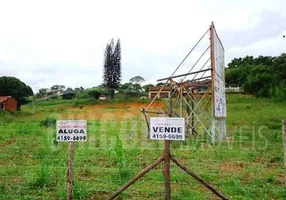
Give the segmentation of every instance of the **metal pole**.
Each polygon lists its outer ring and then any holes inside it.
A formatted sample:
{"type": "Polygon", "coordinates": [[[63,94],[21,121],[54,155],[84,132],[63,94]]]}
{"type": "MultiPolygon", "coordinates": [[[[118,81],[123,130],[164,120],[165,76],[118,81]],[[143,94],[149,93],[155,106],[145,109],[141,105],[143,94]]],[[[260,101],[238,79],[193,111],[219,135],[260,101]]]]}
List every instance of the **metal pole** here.
{"type": "MultiPolygon", "coordinates": [[[[187,105],[186,109],[187,113],[187,119],[186,117],[187,121],[187,135],[190,135],[190,130],[189,132],[190,124],[190,118],[191,112],[189,107],[187,105]]],[[[190,98],[188,95],[187,98],[188,103],[190,103],[190,98]]],[[[191,128],[192,129],[193,129],[192,125],[191,128]]]]}
{"type": "MultiPolygon", "coordinates": [[[[173,78],[171,79],[178,78],[183,76],[187,76],[195,74],[197,75],[198,73],[210,71],[212,69],[203,69],[205,70],[201,69],[199,71],[191,72],[183,74],[170,77],[158,79],[157,82],[167,80],[173,78]]],[[[204,67],[207,62],[202,66],[204,67]]],[[[206,60],[208,61],[211,59],[206,60]]],[[[181,82],[183,82],[182,80],[181,82]]]]}
{"type": "Polygon", "coordinates": [[[192,125],[191,124],[192,128],[192,133],[194,136],[195,132],[195,127],[194,129],[195,123],[194,108],[194,102],[193,97],[194,93],[193,92],[193,88],[192,91],[192,95],[190,95],[191,97],[191,107],[192,111],[193,111],[191,115],[192,115],[191,119],[192,125]]]}
{"type": "Polygon", "coordinates": [[[179,90],[180,88],[180,117],[184,116],[183,115],[183,91],[182,86],[181,84],[179,90]]]}
{"type": "Polygon", "coordinates": [[[173,103],[172,98],[173,94],[172,81],[171,79],[170,81],[170,90],[169,105],[169,117],[172,117],[173,110],[172,112],[173,107],[173,103]]]}
{"type": "Polygon", "coordinates": [[[67,200],[73,200],[73,171],[74,155],[74,142],[69,142],[69,147],[68,164],[68,168],[67,179],[68,183],[67,190],[67,200]]]}

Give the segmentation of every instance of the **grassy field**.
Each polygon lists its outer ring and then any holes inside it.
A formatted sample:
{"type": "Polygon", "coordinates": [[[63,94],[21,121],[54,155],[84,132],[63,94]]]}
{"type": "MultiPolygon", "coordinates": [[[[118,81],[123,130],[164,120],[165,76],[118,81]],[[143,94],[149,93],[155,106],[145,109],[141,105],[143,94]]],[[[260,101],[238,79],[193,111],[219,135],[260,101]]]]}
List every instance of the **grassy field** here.
{"type": "MultiPolygon", "coordinates": [[[[54,118],[59,119],[86,119],[88,123],[88,141],[84,143],[76,143],[75,152],[75,182],[74,195],[75,199],[105,199],[145,167],[161,156],[163,149],[163,143],[159,141],[150,141],[147,137],[147,130],[144,122],[140,122],[132,135],[128,137],[130,130],[141,114],[139,109],[145,107],[148,103],[120,102],[98,103],[51,100],[36,103],[35,115],[31,105],[23,106],[22,111],[14,113],[0,113],[0,199],[66,199],[67,149],[67,144],[55,140],[54,118]]],[[[172,142],[172,153],[179,160],[232,199],[286,199],[286,195],[284,179],[285,175],[281,126],[281,120],[286,118],[286,104],[266,99],[257,99],[251,96],[241,95],[230,95],[227,100],[227,107],[228,115],[227,122],[228,136],[226,140],[216,145],[211,145],[205,133],[190,137],[185,142],[172,142]]],[[[118,199],[164,199],[163,165],[159,165],[149,173],[125,191],[118,199]]],[[[171,162],[172,199],[218,199],[218,198],[192,178],[179,169],[175,164],[171,162]]],[[[156,102],[155,107],[159,109],[166,105],[162,102],[156,102]]]]}

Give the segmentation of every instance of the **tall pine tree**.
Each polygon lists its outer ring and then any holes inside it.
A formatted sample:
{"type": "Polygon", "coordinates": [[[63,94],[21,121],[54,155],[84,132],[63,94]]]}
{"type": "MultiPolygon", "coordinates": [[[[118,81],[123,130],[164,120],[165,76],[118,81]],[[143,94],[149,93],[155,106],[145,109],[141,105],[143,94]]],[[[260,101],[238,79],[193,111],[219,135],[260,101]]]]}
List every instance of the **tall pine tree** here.
{"type": "Polygon", "coordinates": [[[110,91],[111,97],[112,99],[114,96],[115,90],[119,87],[121,79],[121,49],[120,40],[118,39],[116,44],[114,47],[114,40],[112,39],[109,44],[108,43],[105,50],[104,61],[103,80],[103,82],[106,88],[110,91]]]}

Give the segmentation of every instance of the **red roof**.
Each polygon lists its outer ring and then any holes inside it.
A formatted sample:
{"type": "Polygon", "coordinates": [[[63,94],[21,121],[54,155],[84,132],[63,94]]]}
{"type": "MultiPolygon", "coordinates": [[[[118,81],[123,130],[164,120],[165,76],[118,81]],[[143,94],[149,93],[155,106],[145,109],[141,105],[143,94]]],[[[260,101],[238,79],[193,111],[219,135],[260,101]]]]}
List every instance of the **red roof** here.
{"type": "Polygon", "coordinates": [[[188,81],[184,82],[185,85],[191,87],[206,86],[210,86],[211,84],[211,80],[209,79],[204,79],[206,80],[198,81],[188,81]]]}
{"type": "Polygon", "coordinates": [[[11,98],[11,96],[0,96],[0,103],[4,102],[5,101],[9,98],[11,98]]]}

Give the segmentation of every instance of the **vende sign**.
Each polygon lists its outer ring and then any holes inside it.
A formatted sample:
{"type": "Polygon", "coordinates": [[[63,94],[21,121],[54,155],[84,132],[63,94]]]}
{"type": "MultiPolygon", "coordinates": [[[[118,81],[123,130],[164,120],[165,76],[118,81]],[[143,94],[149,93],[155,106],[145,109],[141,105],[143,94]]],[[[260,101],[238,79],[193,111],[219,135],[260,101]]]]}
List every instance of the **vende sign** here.
{"type": "Polygon", "coordinates": [[[176,118],[158,117],[151,117],[150,120],[150,139],[157,140],[185,140],[185,123],[184,118],[176,118]]]}
{"type": "Polygon", "coordinates": [[[86,121],[87,120],[57,120],[57,124],[56,128],[57,134],[57,141],[86,141],[87,139],[86,126],[87,128],[86,121]]]}

